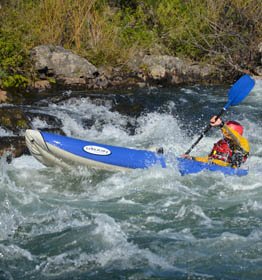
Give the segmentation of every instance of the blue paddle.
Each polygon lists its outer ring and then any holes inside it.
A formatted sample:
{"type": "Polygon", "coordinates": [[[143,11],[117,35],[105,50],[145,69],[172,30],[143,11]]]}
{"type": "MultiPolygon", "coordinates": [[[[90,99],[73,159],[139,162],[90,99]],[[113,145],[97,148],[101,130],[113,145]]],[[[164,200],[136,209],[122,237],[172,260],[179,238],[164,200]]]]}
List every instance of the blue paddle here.
{"type": "MultiPolygon", "coordinates": [[[[233,84],[228,93],[228,101],[221,111],[220,112],[216,117],[215,121],[220,117],[221,117],[224,112],[231,106],[235,106],[239,104],[250,92],[253,88],[255,84],[255,81],[248,75],[244,75],[233,84]]],[[[187,150],[185,154],[188,155],[192,150],[199,142],[210,129],[212,126],[209,124],[202,133],[193,145],[187,150]]]]}

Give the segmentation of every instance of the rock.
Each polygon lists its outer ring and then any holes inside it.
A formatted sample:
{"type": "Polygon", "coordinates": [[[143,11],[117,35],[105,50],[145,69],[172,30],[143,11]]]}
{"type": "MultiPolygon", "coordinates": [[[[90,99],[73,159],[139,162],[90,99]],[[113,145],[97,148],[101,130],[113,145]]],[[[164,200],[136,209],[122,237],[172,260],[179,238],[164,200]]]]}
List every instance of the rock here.
{"type": "Polygon", "coordinates": [[[0,157],[6,155],[8,161],[10,162],[12,157],[19,157],[24,154],[29,154],[25,141],[25,138],[22,136],[6,136],[4,137],[0,137],[0,157]]]}
{"type": "Polygon", "coordinates": [[[120,67],[101,66],[99,70],[87,60],[67,50],[60,46],[46,45],[40,45],[31,50],[31,57],[36,71],[38,72],[40,79],[45,80],[43,83],[37,81],[34,88],[41,90],[49,89],[50,84],[46,80],[51,77],[56,81],[56,87],[65,87],[68,89],[96,89],[117,88],[138,87],[142,83],[149,85],[150,83],[165,84],[174,84],[217,81],[221,79],[220,75],[215,67],[210,65],[205,65],[176,57],[165,55],[144,55],[140,53],[133,59],[127,63],[127,68],[124,70],[120,67]]]}
{"type": "Polygon", "coordinates": [[[11,131],[15,134],[20,134],[21,130],[23,131],[26,129],[30,128],[30,123],[27,117],[21,109],[12,107],[3,107],[1,108],[0,109],[0,126],[5,129],[11,131]]]}
{"type": "Polygon", "coordinates": [[[35,89],[39,90],[37,91],[42,91],[46,90],[51,89],[51,85],[49,81],[47,80],[37,80],[39,81],[35,81],[34,85],[33,85],[35,89]]]}
{"type": "Polygon", "coordinates": [[[64,80],[64,84],[67,85],[77,84],[78,85],[84,85],[86,84],[86,80],[82,77],[77,78],[75,77],[68,77],[64,79],[61,80],[64,80]]]}
{"type": "Polygon", "coordinates": [[[3,90],[0,89],[0,103],[5,103],[7,100],[7,92],[3,90]]]}
{"type": "Polygon", "coordinates": [[[153,79],[156,80],[160,80],[166,77],[167,73],[166,69],[163,66],[159,65],[153,65],[150,70],[150,74],[153,79]]]}
{"type": "Polygon", "coordinates": [[[95,84],[96,79],[99,75],[98,69],[87,60],[67,50],[60,46],[46,45],[41,45],[32,49],[30,55],[32,61],[33,61],[35,69],[39,74],[42,79],[44,79],[47,77],[53,77],[61,83],[67,85],[74,85],[95,84]]]}
{"type": "Polygon", "coordinates": [[[260,77],[262,76],[262,68],[260,65],[258,68],[257,66],[254,70],[255,74],[260,77]]]}
{"type": "Polygon", "coordinates": [[[176,57],[164,55],[147,55],[141,60],[140,68],[146,77],[143,79],[150,79],[156,81],[163,81],[167,82],[171,84],[190,83],[195,82],[202,82],[207,81],[213,77],[216,71],[216,70],[213,66],[209,65],[202,66],[202,65],[185,60],[176,57]]]}
{"type": "Polygon", "coordinates": [[[113,112],[118,112],[119,114],[137,118],[143,113],[145,109],[144,100],[134,100],[131,94],[130,96],[127,92],[124,96],[124,94],[115,94],[112,100],[114,102],[112,102],[110,110],[113,112]]]}
{"type": "Polygon", "coordinates": [[[144,82],[138,82],[137,84],[139,88],[144,88],[148,85],[144,82]]]}

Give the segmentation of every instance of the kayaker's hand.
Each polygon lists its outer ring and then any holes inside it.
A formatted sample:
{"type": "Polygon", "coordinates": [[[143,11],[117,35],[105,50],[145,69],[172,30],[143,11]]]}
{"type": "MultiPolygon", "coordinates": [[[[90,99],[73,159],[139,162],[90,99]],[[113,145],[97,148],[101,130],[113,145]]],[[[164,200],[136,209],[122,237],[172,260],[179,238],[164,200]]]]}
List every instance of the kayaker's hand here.
{"type": "Polygon", "coordinates": [[[188,159],[192,159],[192,157],[188,154],[182,154],[180,157],[188,159]]]}
{"type": "Polygon", "coordinates": [[[216,126],[222,127],[223,121],[220,119],[222,118],[218,118],[216,121],[216,117],[218,116],[213,116],[210,120],[210,125],[214,127],[218,127],[216,126]]]}

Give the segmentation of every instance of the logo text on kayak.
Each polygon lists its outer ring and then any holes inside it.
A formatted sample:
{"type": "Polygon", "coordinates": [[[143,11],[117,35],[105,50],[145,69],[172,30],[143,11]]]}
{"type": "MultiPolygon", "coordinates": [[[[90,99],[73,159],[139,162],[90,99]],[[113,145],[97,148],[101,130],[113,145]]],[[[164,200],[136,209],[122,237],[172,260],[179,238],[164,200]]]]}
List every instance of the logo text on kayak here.
{"type": "Polygon", "coordinates": [[[88,146],[84,146],[83,148],[85,152],[96,155],[106,156],[111,154],[111,151],[110,150],[106,148],[93,145],[86,145],[88,146]]]}

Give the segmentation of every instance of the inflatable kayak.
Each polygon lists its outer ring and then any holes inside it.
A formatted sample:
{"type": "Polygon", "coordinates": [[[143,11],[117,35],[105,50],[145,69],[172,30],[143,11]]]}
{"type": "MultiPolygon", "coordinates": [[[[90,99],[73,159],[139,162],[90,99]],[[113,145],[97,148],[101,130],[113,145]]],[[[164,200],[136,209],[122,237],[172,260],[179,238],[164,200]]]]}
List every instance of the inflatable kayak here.
{"type": "MultiPolygon", "coordinates": [[[[72,165],[83,165],[90,168],[101,169],[112,171],[121,171],[133,169],[145,169],[157,165],[163,168],[167,167],[167,161],[163,154],[151,151],[101,144],[94,142],[86,141],[78,139],[45,132],[41,132],[37,130],[26,130],[25,138],[27,146],[34,157],[46,166],[56,166],[69,167],[72,165]]],[[[187,159],[177,158],[177,164],[181,175],[185,175],[200,172],[204,170],[215,171],[219,171],[227,175],[235,175],[242,176],[247,174],[247,170],[241,169],[237,169],[199,162],[187,159]]]]}
{"type": "Polygon", "coordinates": [[[100,144],[60,135],[32,130],[26,130],[25,139],[26,137],[26,143],[32,155],[46,166],[53,166],[57,165],[64,166],[69,166],[73,164],[80,165],[84,165],[88,167],[93,168],[116,171],[118,170],[141,169],[145,169],[157,164],[164,168],[167,167],[163,156],[151,151],[134,149],[108,145],[100,144]]]}

